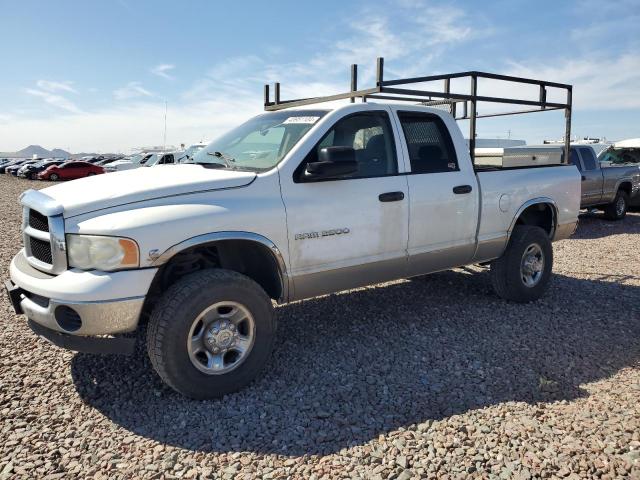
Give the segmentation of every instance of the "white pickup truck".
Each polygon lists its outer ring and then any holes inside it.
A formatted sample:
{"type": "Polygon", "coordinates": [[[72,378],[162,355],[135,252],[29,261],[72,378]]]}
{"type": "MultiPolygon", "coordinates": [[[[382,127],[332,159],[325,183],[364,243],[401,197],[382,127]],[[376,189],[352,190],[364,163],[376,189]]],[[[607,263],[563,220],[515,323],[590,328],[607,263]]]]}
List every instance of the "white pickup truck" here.
{"type": "Polygon", "coordinates": [[[265,366],[273,345],[276,326],[272,302],[289,302],[332,292],[479,263],[490,263],[492,283],[499,297],[524,303],[538,299],[548,287],[553,261],[551,242],[569,237],[576,228],[580,197],[580,175],[573,165],[554,165],[534,168],[474,169],[468,146],[452,115],[442,110],[423,106],[366,102],[331,108],[291,108],[259,115],[212,142],[188,164],[118,172],[25,192],[22,196],[24,247],[12,260],[7,288],[17,312],[25,314],[33,331],[54,343],[73,350],[106,353],[131,353],[140,324],[148,321],[146,342],[151,363],[162,379],[181,394],[196,398],[218,397],[248,384],[265,366]]]}

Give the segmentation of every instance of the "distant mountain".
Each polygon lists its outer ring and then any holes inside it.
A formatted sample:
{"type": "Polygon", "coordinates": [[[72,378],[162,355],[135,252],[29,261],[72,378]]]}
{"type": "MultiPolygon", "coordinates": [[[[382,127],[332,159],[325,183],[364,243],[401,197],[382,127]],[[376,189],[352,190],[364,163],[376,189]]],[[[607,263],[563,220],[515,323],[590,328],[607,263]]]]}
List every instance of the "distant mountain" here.
{"type": "Polygon", "coordinates": [[[51,155],[51,156],[56,157],[70,158],[72,154],[71,153],[59,148],[55,148],[50,151],[51,155]]]}
{"type": "Polygon", "coordinates": [[[17,157],[22,157],[27,158],[32,157],[35,155],[38,157],[46,157],[51,156],[51,151],[48,150],[39,145],[31,145],[21,150],[16,152],[15,152],[17,157]]]}
{"type": "Polygon", "coordinates": [[[49,150],[39,145],[31,145],[16,152],[0,152],[0,158],[31,158],[35,155],[42,158],[56,157],[61,158],[71,158],[75,159],[87,156],[97,156],[101,155],[108,156],[112,156],[116,154],[102,154],[81,152],[73,154],[63,149],[56,148],[49,150]]]}

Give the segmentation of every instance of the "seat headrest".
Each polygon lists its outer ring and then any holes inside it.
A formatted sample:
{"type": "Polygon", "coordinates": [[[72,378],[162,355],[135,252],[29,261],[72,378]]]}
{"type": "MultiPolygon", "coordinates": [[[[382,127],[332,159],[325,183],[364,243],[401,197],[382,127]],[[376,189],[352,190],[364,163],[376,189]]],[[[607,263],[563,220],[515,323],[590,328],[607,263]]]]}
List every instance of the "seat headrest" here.
{"type": "Polygon", "coordinates": [[[366,150],[384,150],[385,144],[384,138],[383,134],[379,134],[370,138],[367,143],[365,147],[366,150]]]}

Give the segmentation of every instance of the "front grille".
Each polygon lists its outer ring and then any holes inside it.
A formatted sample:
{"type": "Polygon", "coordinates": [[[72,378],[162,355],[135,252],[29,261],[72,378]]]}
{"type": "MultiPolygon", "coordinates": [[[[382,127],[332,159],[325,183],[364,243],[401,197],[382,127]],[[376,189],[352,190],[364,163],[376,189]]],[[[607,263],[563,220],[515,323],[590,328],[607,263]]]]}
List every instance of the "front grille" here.
{"type": "Polygon", "coordinates": [[[32,256],[38,260],[42,262],[50,265],[53,263],[52,258],[50,243],[33,237],[29,238],[30,243],[30,247],[32,256]]]}
{"type": "Polygon", "coordinates": [[[35,229],[40,231],[49,232],[49,227],[48,218],[40,213],[30,208],[29,213],[29,217],[28,222],[29,226],[35,229]]]}

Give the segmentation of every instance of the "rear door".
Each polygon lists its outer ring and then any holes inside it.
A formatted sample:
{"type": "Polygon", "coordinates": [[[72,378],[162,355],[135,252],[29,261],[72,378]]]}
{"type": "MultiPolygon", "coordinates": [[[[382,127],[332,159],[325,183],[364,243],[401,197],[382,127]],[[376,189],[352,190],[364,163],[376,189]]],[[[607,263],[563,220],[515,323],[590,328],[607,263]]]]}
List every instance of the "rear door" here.
{"type": "Polygon", "coordinates": [[[408,161],[411,171],[408,176],[410,218],[408,247],[409,261],[409,275],[417,275],[465,264],[471,260],[475,252],[478,215],[479,192],[475,190],[477,184],[468,153],[468,148],[460,135],[458,145],[454,144],[450,131],[458,128],[454,120],[435,113],[425,112],[423,108],[399,107],[394,107],[401,133],[403,154],[408,161]]]}
{"type": "Polygon", "coordinates": [[[594,153],[591,147],[586,146],[584,147],[574,147],[578,152],[581,159],[583,168],[582,175],[582,195],[584,203],[590,205],[595,205],[601,202],[603,190],[603,177],[594,153]]]}

